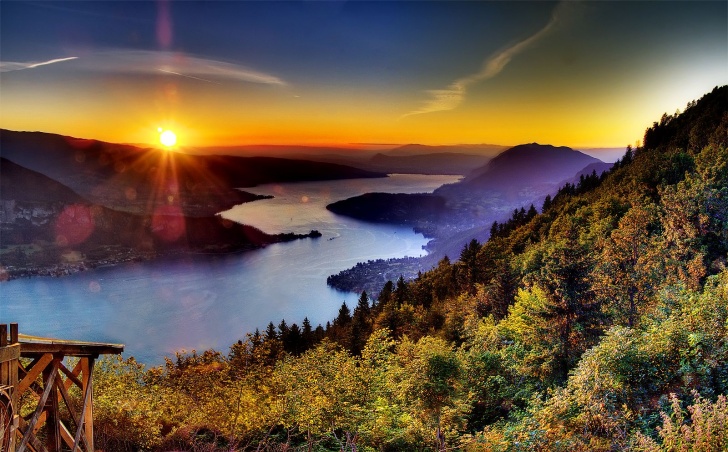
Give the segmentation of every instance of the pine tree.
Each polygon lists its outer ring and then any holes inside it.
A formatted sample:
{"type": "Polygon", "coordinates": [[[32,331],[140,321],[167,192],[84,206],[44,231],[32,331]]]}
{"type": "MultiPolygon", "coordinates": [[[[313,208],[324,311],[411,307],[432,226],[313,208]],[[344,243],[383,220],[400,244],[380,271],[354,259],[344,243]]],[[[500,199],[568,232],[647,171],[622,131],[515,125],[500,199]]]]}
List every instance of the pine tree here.
{"type": "Polygon", "coordinates": [[[269,323],[266,329],[265,336],[265,340],[274,340],[278,338],[278,333],[277,335],[275,324],[274,326],[273,322],[269,322],[269,323]]]}
{"type": "Polygon", "coordinates": [[[370,312],[369,299],[366,291],[363,291],[359,299],[353,315],[352,321],[350,338],[349,342],[350,346],[350,350],[353,355],[360,355],[371,332],[370,312]]]}
{"type": "Polygon", "coordinates": [[[304,350],[308,350],[314,345],[315,339],[311,324],[308,318],[306,316],[302,323],[302,341],[304,346],[304,350]]]}

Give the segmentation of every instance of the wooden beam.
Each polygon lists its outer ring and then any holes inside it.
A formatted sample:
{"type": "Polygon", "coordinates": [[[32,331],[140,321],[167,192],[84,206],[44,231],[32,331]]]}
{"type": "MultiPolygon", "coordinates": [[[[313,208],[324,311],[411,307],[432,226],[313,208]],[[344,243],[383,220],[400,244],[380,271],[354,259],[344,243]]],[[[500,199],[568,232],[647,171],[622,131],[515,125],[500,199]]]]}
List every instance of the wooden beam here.
{"type": "Polygon", "coordinates": [[[80,389],[84,386],[77,376],[80,371],[80,362],[74,367],[74,371],[69,371],[67,367],[61,363],[60,370],[67,376],[67,380],[64,384],[66,389],[70,389],[71,383],[75,383],[80,389]],[[78,372],[75,370],[78,369],[78,372]]]}
{"type": "Polygon", "coordinates": [[[13,345],[3,346],[0,350],[0,362],[4,362],[17,359],[20,357],[20,344],[11,344],[13,345]]]}
{"type": "MultiPolygon", "coordinates": [[[[17,390],[20,395],[27,390],[30,386],[46,367],[50,363],[53,361],[53,356],[50,354],[45,354],[38,358],[30,370],[28,370],[26,375],[17,386],[17,390]]],[[[21,346],[21,356],[23,351],[21,346]]]]}
{"type": "MultiPolygon", "coordinates": [[[[28,441],[27,449],[31,452],[48,452],[43,444],[34,436],[28,441]]],[[[22,418],[20,418],[19,428],[16,431],[16,435],[19,440],[22,440],[23,436],[22,428],[27,430],[28,423],[22,418]]]]}
{"type": "Polygon", "coordinates": [[[87,450],[94,451],[93,440],[93,401],[92,396],[93,388],[92,379],[93,359],[81,358],[84,388],[83,389],[83,403],[81,411],[81,416],[77,425],[77,429],[72,452],[76,452],[80,442],[83,433],[85,430],[85,441],[87,446],[87,450]]]}
{"type": "Polygon", "coordinates": [[[71,434],[67,427],[62,422],[58,425],[60,426],[60,430],[61,436],[66,445],[73,450],[74,446],[74,438],[71,434]]]}
{"type": "Polygon", "coordinates": [[[56,383],[59,379],[58,371],[60,363],[60,358],[55,358],[51,367],[47,367],[44,371],[44,380],[51,382],[51,394],[48,398],[45,405],[46,419],[45,425],[46,441],[46,446],[49,451],[57,452],[61,452],[61,440],[59,426],[59,403],[58,386],[56,383]]]}
{"type": "Polygon", "coordinates": [[[71,417],[78,426],[76,410],[62,380],[60,375],[56,374],[56,385],[60,393],[61,398],[64,402],[71,417]]]}
{"type": "Polygon", "coordinates": [[[53,339],[45,339],[41,338],[30,340],[24,340],[25,336],[20,335],[21,351],[22,357],[32,357],[47,353],[58,354],[66,356],[91,356],[95,357],[102,354],[121,354],[124,350],[124,345],[120,344],[99,343],[53,339]]]}
{"type": "Polygon", "coordinates": [[[8,334],[7,325],[5,324],[0,324],[0,347],[4,347],[4,346],[8,345],[8,334]]]}
{"type": "Polygon", "coordinates": [[[40,416],[43,411],[44,411],[46,402],[52,391],[55,386],[53,383],[55,374],[57,372],[57,368],[54,364],[46,381],[44,392],[29,423],[26,431],[21,442],[15,452],[25,452],[29,441],[31,437],[35,437],[34,430],[40,416]]]}

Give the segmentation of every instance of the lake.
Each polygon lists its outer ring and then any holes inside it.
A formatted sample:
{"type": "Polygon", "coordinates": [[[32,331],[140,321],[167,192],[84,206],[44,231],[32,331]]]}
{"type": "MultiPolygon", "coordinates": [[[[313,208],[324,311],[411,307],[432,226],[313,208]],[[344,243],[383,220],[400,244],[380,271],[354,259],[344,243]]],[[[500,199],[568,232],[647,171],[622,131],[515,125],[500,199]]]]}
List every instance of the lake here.
{"type": "Polygon", "coordinates": [[[392,175],[387,178],[261,185],[247,191],[276,197],[237,206],[221,215],[227,218],[254,226],[268,233],[289,232],[305,233],[316,228],[323,237],[276,244],[258,250],[222,256],[196,255],[100,268],[60,278],[42,277],[21,279],[0,283],[0,323],[18,322],[24,334],[70,339],[122,343],[126,345],[124,354],[147,364],[162,364],[164,356],[173,356],[175,351],[214,348],[226,354],[230,345],[256,328],[264,329],[271,320],[276,326],[283,317],[288,324],[301,323],[306,316],[314,326],[333,319],[344,300],[353,310],[359,294],[340,292],[326,286],[326,277],[370,259],[421,256],[427,239],[406,227],[366,223],[330,213],[324,208],[329,203],[368,192],[409,193],[431,192],[440,186],[458,180],[458,176],[392,175]]]}

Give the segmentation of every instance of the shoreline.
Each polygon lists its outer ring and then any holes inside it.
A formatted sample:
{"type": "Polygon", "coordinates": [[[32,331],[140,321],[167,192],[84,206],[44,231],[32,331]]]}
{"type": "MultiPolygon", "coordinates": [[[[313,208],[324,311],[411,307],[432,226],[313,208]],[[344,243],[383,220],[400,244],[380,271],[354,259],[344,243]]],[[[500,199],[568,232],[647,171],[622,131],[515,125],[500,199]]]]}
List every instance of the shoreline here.
{"type": "Polygon", "coordinates": [[[217,256],[230,255],[257,250],[276,243],[284,243],[307,238],[315,239],[323,236],[318,230],[312,230],[306,234],[285,233],[269,235],[270,240],[259,244],[233,245],[229,244],[223,245],[210,244],[207,249],[185,249],[181,248],[158,251],[142,251],[129,248],[119,251],[114,255],[92,260],[84,259],[75,262],[59,263],[37,267],[9,268],[0,265],[0,284],[11,280],[38,277],[48,277],[59,278],[86,271],[101,268],[109,268],[132,262],[143,262],[178,256],[217,256]],[[221,246],[221,248],[210,248],[215,246],[221,246]]]}

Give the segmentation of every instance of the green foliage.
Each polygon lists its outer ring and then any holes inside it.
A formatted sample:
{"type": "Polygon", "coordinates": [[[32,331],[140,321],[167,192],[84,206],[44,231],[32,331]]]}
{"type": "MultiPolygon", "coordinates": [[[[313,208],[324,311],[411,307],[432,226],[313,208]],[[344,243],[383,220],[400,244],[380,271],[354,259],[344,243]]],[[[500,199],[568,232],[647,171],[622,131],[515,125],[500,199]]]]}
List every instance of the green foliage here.
{"type": "Polygon", "coordinates": [[[728,87],[721,87],[689,106],[684,113],[664,117],[645,133],[644,147],[631,149],[606,175],[586,175],[545,200],[541,215],[533,208],[515,210],[510,221],[493,225],[488,243],[468,242],[456,263],[446,259],[413,281],[387,282],[372,305],[363,292],[353,312],[344,304],[333,322],[314,330],[306,318],[300,326],[282,321],[233,345],[227,357],[216,351],[178,355],[160,368],[145,369],[133,361],[105,360],[99,364],[95,389],[98,444],[106,450],[286,450],[387,451],[434,450],[510,451],[725,450],[728,386],[728,87]]]}

